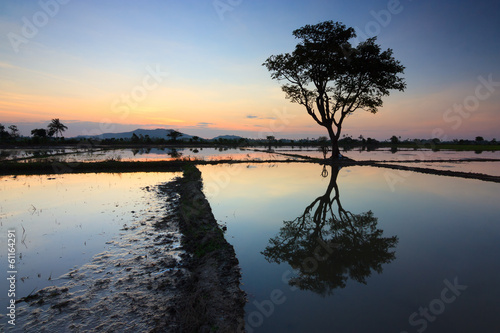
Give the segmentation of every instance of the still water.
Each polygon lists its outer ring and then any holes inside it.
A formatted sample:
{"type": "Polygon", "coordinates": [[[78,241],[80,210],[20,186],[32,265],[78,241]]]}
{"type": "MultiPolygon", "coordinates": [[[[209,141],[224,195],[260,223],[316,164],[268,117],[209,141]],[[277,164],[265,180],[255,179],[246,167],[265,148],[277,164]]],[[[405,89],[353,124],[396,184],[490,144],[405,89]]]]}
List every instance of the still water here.
{"type": "MultiPolygon", "coordinates": [[[[386,147],[368,150],[363,148],[358,147],[353,149],[347,149],[341,148],[342,155],[357,161],[373,160],[380,161],[399,161],[422,160],[451,160],[474,159],[492,159],[490,158],[500,159],[500,151],[466,151],[444,150],[419,149],[405,148],[401,148],[394,150],[390,148],[386,147]]],[[[286,153],[312,157],[317,158],[324,158],[320,148],[316,147],[276,147],[272,149],[276,153],[286,153]]],[[[259,147],[258,150],[265,150],[259,147]]]]}
{"type": "Polygon", "coordinates": [[[242,271],[242,288],[247,292],[249,301],[246,307],[246,328],[250,332],[500,332],[499,310],[500,282],[500,235],[499,214],[500,184],[481,181],[406,172],[401,172],[401,182],[390,184],[389,170],[364,166],[324,170],[318,164],[289,164],[202,166],[204,189],[218,221],[227,225],[226,238],[234,245],[242,271]]]}
{"type": "MultiPolygon", "coordinates": [[[[3,248],[0,252],[1,268],[7,273],[7,230],[16,230],[16,266],[17,274],[16,299],[27,296],[32,292],[51,285],[61,284],[65,274],[71,270],[90,262],[93,256],[104,251],[110,251],[116,244],[121,245],[116,237],[128,230],[165,216],[165,204],[159,200],[154,191],[155,185],[170,181],[181,173],[125,173],[121,174],[77,174],[30,176],[8,176],[0,177],[0,240],[3,248]]],[[[0,284],[2,292],[0,296],[0,305],[4,306],[8,300],[5,292],[7,281],[3,278],[0,284]]]]}
{"type": "MultiPolygon", "coordinates": [[[[323,158],[323,154],[318,147],[298,147],[284,146],[282,147],[242,147],[234,148],[224,147],[216,148],[210,147],[176,148],[139,148],[133,149],[129,148],[119,149],[76,149],[68,148],[41,150],[29,149],[5,149],[0,151],[0,160],[19,160],[25,162],[38,161],[46,159],[65,163],[78,162],[90,162],[110,160],[133,161],[165,161],[179,159],[203,160],[207,161],[226,160],[268,161],[275,160],[301,160],[299,156],[319,158],[323,158]]],[[[359,148],[348,150],[343,150],[342,155],[358,161],[372,160],[383,161],[439,160],[493,159],[500,159],[500,151],[459,151],[443,150],[435,151],[428,149],[413,149],[401,148],[395,151],[388,148],[380,148],[373,150],[359,148]]]]}
{"type": "Polygon", "coordinates": [[[235,148],[206,148],[201,147],[195,148],[168,148],[135,148],[114,149],[76,150],[65,149],[53,150],[23,150],[13,149],[0,151],[0,160],[12,160],[17,159],[23,162],[32,162],[46,160],[56,161],[64,163],[87,162],[96,162],[109,160],[130,161],[168,161],[178,159],[203,160],[207,161],[230,160],[246,160],[250,161],[275,160],[296,160],[297,158],[284,155],[263,149],[262,151],[254,151],[253,149],[235,148]]]}

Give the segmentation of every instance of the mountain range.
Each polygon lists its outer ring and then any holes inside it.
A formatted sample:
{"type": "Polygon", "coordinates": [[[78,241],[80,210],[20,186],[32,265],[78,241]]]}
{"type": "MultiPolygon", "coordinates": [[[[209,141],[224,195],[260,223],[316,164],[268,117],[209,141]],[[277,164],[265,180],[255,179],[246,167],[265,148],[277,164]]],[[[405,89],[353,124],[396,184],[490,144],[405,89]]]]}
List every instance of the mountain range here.
{"type": "MultiPolygon", "coordinates": [[[[83,138],[104,139],[131,139],[134,134],[140,137],[142,136],[144,137],[148,136],[152,139],[159,139],[157,138],[169,139],[168,134],[174,130],[171,129],[159,129],[137,129],[133,131],[124,132],[118,133],[104,133],[100,135],[96,136],[79,136],[75,138],[81,139],[83,138]]],[[[209,140],[224,139],[233,140],[237,140],[241,138],[240,136],[230,135],[224,135],[218,136],[209,140]]],[[[192,136],[181,132],[181,136],[178,137],[177,140],[188,140],[194,137],[192,136]]]]}

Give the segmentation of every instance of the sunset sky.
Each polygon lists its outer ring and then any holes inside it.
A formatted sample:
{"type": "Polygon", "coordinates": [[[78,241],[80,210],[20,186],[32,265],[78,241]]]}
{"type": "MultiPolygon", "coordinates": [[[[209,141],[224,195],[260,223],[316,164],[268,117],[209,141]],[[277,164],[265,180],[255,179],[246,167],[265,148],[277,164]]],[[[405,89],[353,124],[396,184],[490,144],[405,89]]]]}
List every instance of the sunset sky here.
{"type": "Polygon", "coordinates": [[[316,124],[303,108],[286,100],[278,82],[271,80],[269,73],[262,63],[272,54],[291,52],[297,42],[291,34],[294,29],[328,20],[339,21],[356,29],[359,41],[376,35],[383,48],[393,48],[395,57],[405,66],[406,92],[392,92],[377,115],[359,111],[346,120],[343,133],[357,137],[361,135],[383,140],[395,135],[408,138],[472,139],[479,135],[489,140],[500,137],[500,3],[496,1],[365,0],[345,1],[323,0],[266,0],[157,0],[153,1],[109,0],[49,0],[33,1],[3,0],[0,4],[0,121],[5,127],[15,123],[26,136],[34,127],[45,127],[52,118],[58,118],[69,127],[66,137],[107,132],[119,132],[142,128],[172,128],[188,134],[209,138],[219,135],[231,134],[254,138],[271,135],[281,138],[315,138],[326,134],[325,129],[316,124]]]}

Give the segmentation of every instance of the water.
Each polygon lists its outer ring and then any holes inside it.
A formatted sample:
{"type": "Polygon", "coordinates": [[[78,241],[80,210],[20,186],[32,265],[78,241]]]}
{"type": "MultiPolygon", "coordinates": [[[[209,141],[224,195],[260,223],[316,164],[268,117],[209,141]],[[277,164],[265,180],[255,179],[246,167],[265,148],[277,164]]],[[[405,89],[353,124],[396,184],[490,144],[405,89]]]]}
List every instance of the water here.
{"type": "MultiPolygon", "coordinates": [[[[378,148],[374,150],[368,150],[360,148],[345,150],[341,149],[341,154],[352,159],[359,161],[372,160],[381,161],[385,160],[390,161],[425,160],[449,160],[474,159],[480,158],[481,159],[493,158],[500,159],[500,151],[463,151],[441,150],[434,151],[430,149],[420,149],[400,148],[396,151],[392,151],[391,148],[378,148]]],[[[280,147],[273,150],[277,153],[288,153],[318,158],[323,158],[323,153],[316,147],[280,147]]]]}
{"type": "MultiPolygon", "coordinates": [[[[94,255],[108,250],[117,244],[116,237],[128,229],[165,215],[164,204],[159,201],[152,189],[157,184],[169,181],[180,174],[176,173],[124,173],[122,174],[73,174],[42,176],[10,176],[0,177],[0,237],[2,245],[7,243],[7,230],[16,230],[17,273],[16,299],[21,298],[36,290],[61,282],[57,279],[73,269],[88,263],[94,255]]],[[[7,271],[7,244],[0,254],[0,261],[5,272],[7,271]]],[[[0,300],[2,307],[7,301],[6,293],[1,293],[0,300]]],[[[2,290],[6,290],[6,279],[0,285],[2,290]]]]}
{"type": "MultiPolygon", "coordinates": [[[[323,158],[323,153],[316,147],[276,147],[269,149],[265,147],[225,148],[160,148],[114,149],[108,150],[100,149],[96,150],[84,149],[56,149],[39,151],[35,150],[21,150],[17,149],[3,150],[1,155],[6,159],[19,159],[23,162],[39,161],[48,159],[55,162],[62,163],[96,162],[109,160],[130,161],[168,161],[178,159],[202,160],[207,161],[233,160],[254,161],[292,161],[303,160],[303,158],[288,155],[297,155],[306,157],[323,158]]],[[[448,170],[466,172],[483,173],[496,176],[500,175],[500,162],[468,162],[469,159],[500,159],[500,151],[486,151],[479,153],[472,151],[451,151],[447,150],[433,151],[429,149],[400,149],[396,152],[392,152],[390,148],[382,148],[369,151],[358,148],[341,152],[346,156],[352,159],[360,161],[372,160],[394,162],[403,162],[408,166],[424,167],[442,170],[448,170]],[[430,164],[413,164],[406,162],[414,160],[430,160],[443,161],[430,164]],[[448,162],[449,160],[461,162],[457,163],[448,162]]]]}
{"type": "Polygon", "coordinates": [[[64,163],[87,162],[96,162],[108,160],[131,161],[168,161],[178,159],[184,159],[214,161],[221,160],[247,160],[251,161],[272,160],[295,160],[296,158],[264,151],[260,152],[253,151],[252,149],[234,148],[200,148],[142,148],[132,149],[128,148],[120,149],[112,149],[82,150],[78,151],[68,150],[47,150],[35,152],[30,150],[2,150],[4,160],[22,159],[23,162],[27,162],[38,161],[46,159],[64,163]]]}
{"type": "MultiPolygon", "coordinates": [[[[204,148],[203,159],[253,157],[245,164],[201,166],[205,191],[217,220],[227,225],[226,237],[235,248],[243,273],[243,288],[248,294],[249,302],[246,309],[247,332],[418,332],[498,331],[500,265],[496,257],[500,249],[500,228],[498,224],[500,185],[496,183],[363,166],[335,169],[307,163],[280,163],[252,164],[252,158],[265,159],[276,154],[238,150],[222,151],[204,148]],[[387,175],[397,174],[397,181],[387,175]]],[[[60,283],[57,279],[76,267],[92,263],[92,257],[117,245],[116,237],[140,221],[165,214],[154,195],[148,189],[177,175],[170,173],[126,173],[122,174],[74,174],[39,176],[0,177],[0,240],[6,245],[7,230],[15,227],[18,243],[18,297],[26,296],[33,290],[60,283]]],[[[368,159],[409,160],[423,156],[427,159],[499,158],[498,152],[477,155],[472,152],[381,151],[377,152],[353,152],[368,159]]],[[[498,175],[498,162],[416,163],[415,166],[498,175]]],[[[138,157],[165,158],[166,152],[144,152],[138,157]]],[[[117,151],[99,152],[100,160],[118,156],[117,151]]],[[[133,150],[124,150],[122,159],[135,158],[133,150]]],[[[6,251],[0,253],[0,261],[6,263],[6,251]]],[[[75,154],[92,160],[94,154],[75,154]]],[[[6,295],[1,295],[1,305],[5,304],[6,295]]],[[[0,286],[5,290],[5,279],[0,286]]]]}
{"type": "Polygon", "coordinates": [[[313,164],[249,165],[201,166],[207,195],[216,218],[227,225],[227,237],[235,248],[242,269],[244,290],[248,293],[249,302],[246,308],[246,323],[249,332],[418,332],[447,332],[498,331],[500,265],[497,256],[500,250],[499,200],[500,184],[458,178],[403,172],[404,180],[392,186],[386,181],[385,169],[356,166],[337,170],[326,169],[327,178],[321,166],[313,164]]]}
{"type": "Polygon", "coordinates": [[[22,160],[26,159],[48,157],[58,156],[68,154],[81,154],[86,153],[90,149],[81,148],[57,147],[59,148],[47,148],[39,149],[41,148],[27,149],[0,149],[0,161],[18,160],[22,160]]]}
{"type": "Polygon", "coordinates": [[[445,170],[461,172],[480,173],[500,177],[500,161],[495,162],[457,162],[459,163],[451,162],[416,163],[405,163],[400,165],[411,167],[424,168],[428,168],[438,170],[445,170]]]}

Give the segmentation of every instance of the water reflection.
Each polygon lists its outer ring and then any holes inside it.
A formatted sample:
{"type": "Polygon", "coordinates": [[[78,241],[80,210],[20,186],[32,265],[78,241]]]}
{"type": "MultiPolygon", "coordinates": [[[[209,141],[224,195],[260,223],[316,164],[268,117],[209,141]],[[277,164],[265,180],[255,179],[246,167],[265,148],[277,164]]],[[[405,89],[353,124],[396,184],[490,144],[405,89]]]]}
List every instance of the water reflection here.
{"type": "MultiPolygon", "coordinates": [[[[382,272],[382,265],[391,262],[395,259],[395,248],[398,242],[397,236],[383,237],[383,230],[377,228],[378,219],[373,214],[371,210],[359,214],[355,214],[343,208],[340,199],[340,193],[337,183],[339,168],[331,166],[330,171],[330,180],[325,194],[318,197],[309,205],[305,209],[302,215],[291,221],[284,221],[278,235],[269,240],[269,244],[262,253],[268,262],[287,263],[296,270],[296,276],[289,280],[289,284],[303,290],[310,290],[323,296],[332,294],[335,288],[344,288],[349,279],[365,284],[372,271],[382,272]]],[[[327,176],[329,172],[324,168],[322,175],[327,176]]]]}

